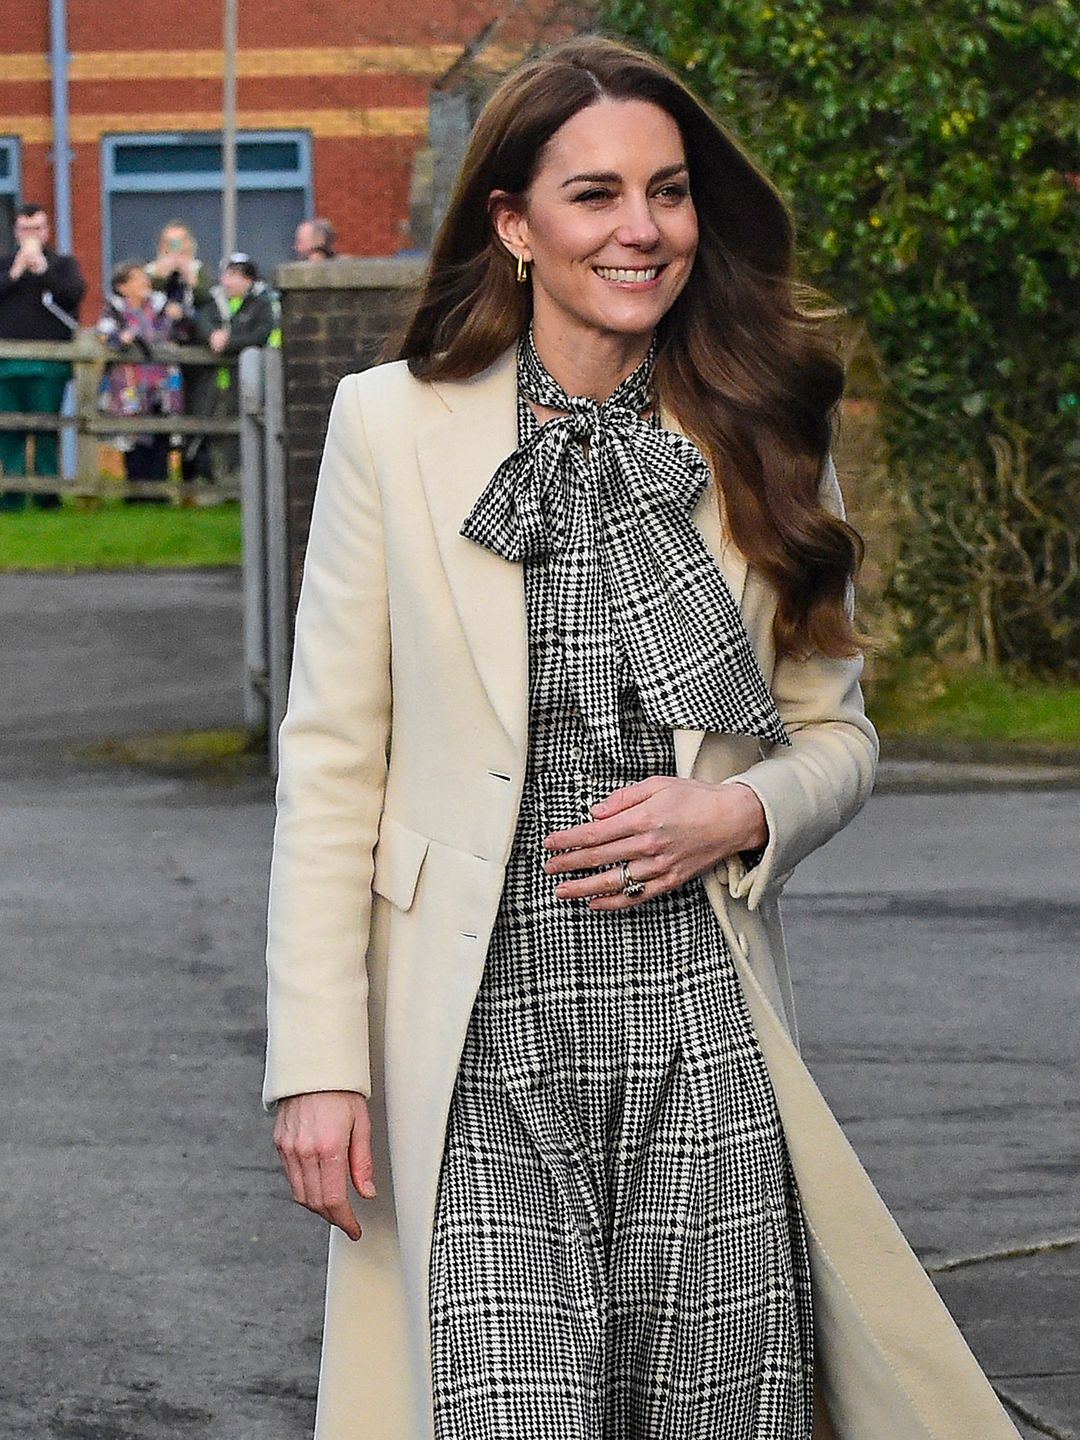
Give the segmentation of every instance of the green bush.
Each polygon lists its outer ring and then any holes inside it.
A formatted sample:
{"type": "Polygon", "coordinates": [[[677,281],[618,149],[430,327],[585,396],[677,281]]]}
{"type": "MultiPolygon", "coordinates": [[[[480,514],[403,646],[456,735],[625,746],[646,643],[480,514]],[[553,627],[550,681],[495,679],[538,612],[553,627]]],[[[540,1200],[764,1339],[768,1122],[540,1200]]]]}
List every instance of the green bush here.
{"type": "Polygon", "coordinates": [[[903,486],[908,521],[893,586],[906,647],[911,651],[954,650],[1052,672],[1080,664],[1080,574],[1076,549],[1080,520],[1080,196],[1071,179],[1080,168],[1080,9],[1074,0],[935,0],[620,0],[606,0],[605,23],[669,61],[743,140],[788,197],[798,217],[802,270],[866,325],[885,372],[881,415],[893,474],[903,486]]]}

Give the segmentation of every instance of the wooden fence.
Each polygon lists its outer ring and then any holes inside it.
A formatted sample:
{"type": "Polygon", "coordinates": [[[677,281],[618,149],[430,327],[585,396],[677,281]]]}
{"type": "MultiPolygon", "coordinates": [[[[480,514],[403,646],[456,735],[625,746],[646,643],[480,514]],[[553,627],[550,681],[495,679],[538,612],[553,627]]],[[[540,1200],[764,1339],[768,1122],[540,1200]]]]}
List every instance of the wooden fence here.
{"type": "MultiPolygon", "coordinates": [[[[240,435],[240,417],[151,416],[141,415],[118,417],[104,413],[99,406],[102,376],[109,362],[147,363],[146,354],[134,346],[120,351],[109,348],[95,332],[83,329],[69,342],[47,342],[0,340],[0,360],[59,361],[72,366],[74,386],[74,414],[48,415],[0,411],[0,430],[32,432],[73,429],[76,437],[75,473],[70,476],[43,477],[31,475],[0,478],[0,487],[31,493],[58,493],[94,498],[161,495],[179,502],[197,495],[205,499],[237,498],[240,492],[238,475],[225,476],[211,485],[206,482],[139,482],[130,486],[123,477],[106,474],[102,470],[100,448],[111,436],[162,433],[179,437],[240,435]]],[[[204,347],[163,344],[152,347],[153,363],[236,369],[237,357],[220,355],[204,347]]]]}

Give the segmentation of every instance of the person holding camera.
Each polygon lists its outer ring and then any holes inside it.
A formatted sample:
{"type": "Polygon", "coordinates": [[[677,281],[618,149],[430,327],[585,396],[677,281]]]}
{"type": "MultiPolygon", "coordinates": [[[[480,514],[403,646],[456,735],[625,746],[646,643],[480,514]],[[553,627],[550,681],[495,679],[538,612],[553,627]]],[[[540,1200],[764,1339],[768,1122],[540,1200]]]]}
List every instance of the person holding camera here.
{"type": "Polygon", "coordinates": [[[209,300],[213,279],[209,268],[198,259],[196,238],[190,228],[182,221],[172,220],[159,233],[155,258],[145,268],[154,290],[162,292],[169,307],[167,317],[175,326],[190,325],[198,308],[209,300]]]}
{"type": "MultiPolygon", "coordinates": [[[[188,225],[180,220],[170,220],[158,236],[156,255],[146,268],[153,289],[165,297],[164,317],[172,323],[172,339],[179,343],[201,343],[197,334],[196,315],[210,302],[214,280],[210,268],[199,259],[196,238],[188,225]]],[[[181,372],[187,415],[206,417],[216,414],[216,373],[213,367],[205,365],[184,365],[181,372]]],[[[188,435],[181,451],[182,477],[185,482],[212,481],[212,459],[207,438],[201,435],[188,435]]]]}
{"type": "MultiPolygon", "coordinates": [[[[68,342],[77,326],[77,311],[87,287],[75,257],[61,254],[49,246],[50,220],[43,206],[29,201],[18,208],[14,224],[15,248],[0,257],[0,340],[68,342]]],[[[58,415],[72,367],[64,361],[27,358],[0,359],[0,412],[58,415]]],[[[33,473],[44,478],[58,475],[58,444],[56,430],[27,431],[0,430],[0,472],[6,479],[27,476],[27,437],[34,436],[33,473]]],[[[18,488],[0,491],[0,510],[22,510],[27,494],[18,488]]],[[[59,494],[39,492],[32,496],[33,505],[45,509],[59,508],[59,494]]]]}

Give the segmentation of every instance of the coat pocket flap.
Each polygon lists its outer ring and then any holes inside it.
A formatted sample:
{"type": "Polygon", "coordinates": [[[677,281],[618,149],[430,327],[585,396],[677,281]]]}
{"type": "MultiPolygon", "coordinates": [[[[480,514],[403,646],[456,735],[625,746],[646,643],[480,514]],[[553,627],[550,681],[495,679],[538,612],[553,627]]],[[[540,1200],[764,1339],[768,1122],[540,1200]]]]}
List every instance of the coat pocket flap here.
{"type": "Polygon", "coordinates": [[[384,814],[380,826],[379,837],[374,856],[373,891],[401,910],[406,911],[412,906],[419,875],[429,847],[428,838],[384,814]]]}

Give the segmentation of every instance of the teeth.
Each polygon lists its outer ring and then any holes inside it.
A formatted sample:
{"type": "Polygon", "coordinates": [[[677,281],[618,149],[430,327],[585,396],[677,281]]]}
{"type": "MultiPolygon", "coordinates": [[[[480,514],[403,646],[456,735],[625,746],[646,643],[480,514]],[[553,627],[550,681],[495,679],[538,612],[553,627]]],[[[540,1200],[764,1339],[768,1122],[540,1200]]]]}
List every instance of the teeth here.
{"type": "Polygon", "coordinates": [[[596,273],[603,278],[616,281],[629,282],[640,282],[653,280],[659,273],[659,267],[653,267],[646,269],[635,269],[596,267],[596,273]]]}

